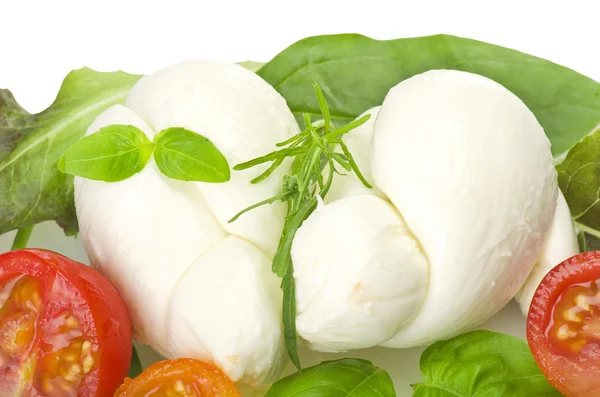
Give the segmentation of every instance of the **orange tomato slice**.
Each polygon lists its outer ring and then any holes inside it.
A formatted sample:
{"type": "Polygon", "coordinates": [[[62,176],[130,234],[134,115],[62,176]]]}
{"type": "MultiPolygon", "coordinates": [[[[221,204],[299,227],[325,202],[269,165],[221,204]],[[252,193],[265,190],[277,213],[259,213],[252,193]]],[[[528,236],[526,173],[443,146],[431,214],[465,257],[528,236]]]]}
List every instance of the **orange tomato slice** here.
{"type": "Polygon", "coordinates": [[[127,378],[124,383],[115,393],[114,397],[242,397],[235,385],[223,372],[214,366],[195,359],[184,358],[180,359],[161,361],[150,366],[144,372],[134,379],[127,378]]]}

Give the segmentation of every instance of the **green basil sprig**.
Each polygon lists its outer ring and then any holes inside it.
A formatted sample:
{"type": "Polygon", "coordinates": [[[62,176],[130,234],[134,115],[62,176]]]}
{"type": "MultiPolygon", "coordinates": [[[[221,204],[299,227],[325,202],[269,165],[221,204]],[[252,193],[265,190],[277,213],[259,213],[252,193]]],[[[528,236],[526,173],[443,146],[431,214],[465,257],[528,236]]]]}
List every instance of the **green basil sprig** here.
{"type": "Polygon", "coordinates": [[[538,367],[525,341],[512,336],[489,331],[473,331],[445,341],[436,342],[424,351],[420,360],[420,367],[424,377],[424,381],[413,386],[414,390],[413,397],[472,397],[495,396],[526,397],[557,397],[561,396],[546,379],[538,367]]]}
{"type": "Polygon", "coordinates": [[[225,157],[208,138],[183,128],[169,128],[162,131],[154,137],[154,141],[149,140],[143,131],[133,125],[110,125],[78,141],[66,150],[58,161],[58,169],[65,173],[89,179],[111,182],[122,181],[143,170],[153,153],[158,168],[167,177],[178,180],[217,183],[227,182],[230,178],[230,169],[225,157]]]}
{"type": "Polygon", "coordinates": [[[392,381],[388,373],[383,370],[372,365],[369,361],[350,358],[346,358],[335,361],[327,361],[284,378],[274,384],[265,397],[377,397],[395,397],[396,395],[392,381]]]}

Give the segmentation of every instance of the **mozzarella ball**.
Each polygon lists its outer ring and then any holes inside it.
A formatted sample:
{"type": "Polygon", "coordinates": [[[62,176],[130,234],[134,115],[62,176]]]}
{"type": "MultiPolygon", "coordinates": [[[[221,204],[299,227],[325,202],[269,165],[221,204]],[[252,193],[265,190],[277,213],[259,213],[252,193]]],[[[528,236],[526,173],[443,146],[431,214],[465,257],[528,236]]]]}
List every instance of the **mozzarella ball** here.
{"type": "MultiPolygon", "coordinates": [[[[249,184],[266,166],[242,172],[233,172],[230,182],[219,184],[195,183],[170,179],[162,175],[152,158],[141,172],[126,180],[112,183],[75,178],[75,199],[81,234],[91,263],[112,281],[128,306],[136,337],[152,346],[167,358],[191,357],[214,363],[221,368],[234,380],[260,387],[273,382],[285,356],[281,326],[279,279],[270,270],[270,262],[283,228],[285,205],[276,204],[253,211],[230,225],[227,221],[246,206],[276,194],[289,165],[285,164],[265,182],[255,185],[249,184]]],[[[239,66],[209,61],[187,61],[142,78],[133,89],[123,106],[112,107],[97,118],[87,133],[94,133],[102,127],[113,124],[129,124],[137,126],[151,139],[164,128],[183,127],[207,137],[223,152],[231,166],[274,150],[277,142],[287,139],[298,132],[298,127],[283,98],[257,75],[239,66]]]]}
{"type": "Polygon", "coordinates": [[[342,351],[375,346],[389,339],[418,312],[425,297],[427,286],[427,262],[418,244],[395,209],[389,203],[374,195],[358,195],[344,198],[318,208],[303,224],[296,234],[292,248],[297,306],[297,328],[299,335],[311,344],[313,349],[324,351],[342,351]]]}
{"type": "Polygon", "coordinates": [[[452,70],[433,70],[406,80],[391,89],[384,101],[376,121],[371,156],[372,172],[376,184],[398,210],[425,253],[429,266],[429,285],[424,304],[415,319],[384,345],[391,347],[405,347],[426,344],[455,335],[481,323],[502,308],[516,293],[525,281],[540,254],[554,214],[558,192],[556,172],[552,163],[550,144],[536,118],[520,99],[500,85],[482,76],[452,70]]]}
{"type": "MultiPolygon", "coordinates": [[[[157,131],[171,127],[184,127],[209,138],[224,155],[232,166],[266,154],[276,149],[275,143],[283,141],[298,133],[299,129],[283,98],[269,85],[257,75],[238,65],[212,61],[196,60],[174,65],[152,75],[143,77],[132,90],[125,104],[157,131]]],[[[270,164],[241,171],[232,172],[230,181],[221,184],[197,183],[198,187],[221,226],[229,233],[247,239],[272,257],[275,253],[283,225],[286,208],[286,204],[279,202],[253,210],[231,224],[227,222],[241,210],[278,193],[283,177],[289,170],[289,163],[276,170],[270,177],[258,184],[250,184],[250,180],[261,174],[270,164]]]]}
{"type": "MultiPolygon", "coordinates": [[[[127,304],[137,340],[150,344],[163,355],[169,356],[165,321],[169,299],[175,285],[181,276],[198,257],[227,235],[213,216],[200,192],[191,184],[166,178],[160,172],[152,158],[141,172],[122,182],[110,183],[75,177],[75,199],[80,231],[88,255],[93,265],[109,278],[127,304]]],[[[111,124],[133,125],[141,129],[151,140],[154,134],[151,128],[128,108],[118,105],[107,110],[95,120],[88,130],[91,133],[111,124]]]]}
{"type": "Polygon", "coordinates": [[[547,273],[561,262],[579,253],[579,249],[575,229],[569,208],[563,194],[559,191],[557,205],[551,228],[546,240],[544,249],[526,282],[515,297],[518,302],[522,312],[526,317],[533,297],[538,286],[547,273]]]}
{"type": "Polygon", "coordinates": [[[284,361],[280,350],[281,334],[281,309],[282,297],[278,279],[272,276],[270,259],[252,244],[236,236],[228,236],[203,254],[182,277],[174,289],[170,301],[167,321],[170,351],[177,357],[214,357],[214,363],[225,371],[232,379],[254,386],[260,386],[271,381],[279,372],[284,361]],[[255,346],[263,346],[260,350],[255,346]]]}

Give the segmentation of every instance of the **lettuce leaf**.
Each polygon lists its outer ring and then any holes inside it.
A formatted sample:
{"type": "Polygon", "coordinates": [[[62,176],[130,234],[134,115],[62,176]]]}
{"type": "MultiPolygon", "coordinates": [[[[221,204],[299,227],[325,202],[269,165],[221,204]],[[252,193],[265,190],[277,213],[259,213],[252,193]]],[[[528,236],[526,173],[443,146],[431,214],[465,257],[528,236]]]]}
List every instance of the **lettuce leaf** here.
{"type": "Polygon", "coordinates": [[[56,220],[69,236],[77,233],[77,224],[73,201],[73,177],[59,172],[56,165],[59,157],[68,147],[83,136],[87,128],[97,115],[112,105],[123,102],[130,89],[142,77],[121,72],[103,73],[84,68],[72,72],[66,77],[55,101],[49,108],[38,114],[32,115],[19,106],[10,92],[6,90],[0,90],[0,234],[48,220],[56,220]]]}

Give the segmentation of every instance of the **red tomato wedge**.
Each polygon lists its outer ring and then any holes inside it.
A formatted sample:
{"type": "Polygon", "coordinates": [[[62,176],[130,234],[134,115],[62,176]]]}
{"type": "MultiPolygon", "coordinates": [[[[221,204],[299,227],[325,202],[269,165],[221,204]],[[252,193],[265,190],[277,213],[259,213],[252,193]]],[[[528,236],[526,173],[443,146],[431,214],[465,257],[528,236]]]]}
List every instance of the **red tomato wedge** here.
{"type": "Polygon", "coordinates": [[[29,249],[0,254],[0,396],[47,397],[105,397],[113,394],[127,374],[131,360],[132,340],[131,326],[125,305],[112,285],[96,270],[51,251],[29,249]]]}
{"type": "Polygon", "coordinates": [[[115,393],[114,397],[161,397],[165,396],[198,397],[242,397],[233,382],[219,369],[211,365],[198,360],[185,358],[179,359],[162,361],[154,364],[147,368],[144,372],[134,379],[127,378],[124,383],[115,393]]]}
{"type": "Polygon", "coordinates": [[[529,311],[527,322],[527,337],[529,345],[538,364],[549,381],[566,397],[600,397],[600,251],[581,253],[568,259],[557,266],[547,274],[535,292],[529,311]]]}

